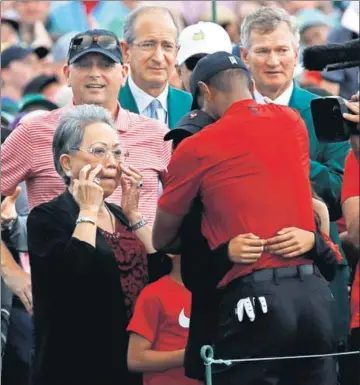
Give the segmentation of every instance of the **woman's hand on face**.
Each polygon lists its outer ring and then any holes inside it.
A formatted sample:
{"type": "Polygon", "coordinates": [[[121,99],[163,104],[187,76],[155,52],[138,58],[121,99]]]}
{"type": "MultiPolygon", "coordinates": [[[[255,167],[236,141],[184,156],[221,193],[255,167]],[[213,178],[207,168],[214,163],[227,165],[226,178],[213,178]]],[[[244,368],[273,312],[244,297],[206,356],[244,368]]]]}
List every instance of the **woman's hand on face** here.
{"type": "Polygon", "coordinates": [[[98,164],[92,171],[91,169],[91,165],[87,165],[82,168],[79,174],[79,179],[73,179],[72,194],[75,200],[78,204],[80,208],[80,211],[87,211],[92,212],[97,215],[103,203],[103,198],[104,192],[101,186],[94,182],[94,180],[102,169],[102,165],[98,164]]]}
{"type": "Polygon", "coordinates": [[[285,228],[278,232],[278,235],[266,241],[265,251],[269,252],[273,254],[279,255],[285,258],[294,258],[299,256],[309,251],[313,248],[315,241],[315,236],[313,232],[303,230],[295,227],[285,228]]]}
{"type": "Polygon", "coordinates": [[[121,206],[125,214],[131,223],[137,222],[142,217],[138,207],[140,195],[141,185],[143,177],[141,173],[136,169],[132,167],[126,167],[120,164],[120,168],[122,172],[121,178],[122,196],[121,206]]]}

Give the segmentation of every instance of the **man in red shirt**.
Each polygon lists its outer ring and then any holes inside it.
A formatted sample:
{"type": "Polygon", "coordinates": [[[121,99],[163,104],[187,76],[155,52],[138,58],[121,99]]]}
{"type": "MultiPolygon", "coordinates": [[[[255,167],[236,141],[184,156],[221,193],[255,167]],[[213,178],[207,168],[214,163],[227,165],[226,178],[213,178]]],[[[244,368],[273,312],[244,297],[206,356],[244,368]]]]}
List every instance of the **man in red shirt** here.
{"type": "MultiPolygon", "coordinates": [[[[223,289],[215,346],[217,358],[248,358],[304,354],[329,353],[334,351],[333,328],[330,312],[333,300],[327,285],[305,253],[313,247],[315,226],[309,172],[309,142],[306,128],[298,113],[286,107],[275,105],[257,105],[251,97],[249,74],[239,58],[219,51],[200,60],[191,78],[191,88],[196,108],[198,96],[203,100],[204,110],[218,121],[181,143],[173,155],[164,192],[159,202],[153,233],[153,240],[155,249],[167,249],[176,243],[182,221],[189,211],[194,198],[200,194],[203,205],[202,230],[212,250],[240,234],[243,252],[242,263],[237,263],[223,278],[219,284],[223,289]],[[299,232],[309,240],[306,249],[300,250],[294,240],[299,232]]],[[[274,379],[293,384],[336,385],[334,359],[327,358],[314,361],[293,362],[273,361],[247,364],[243,363],[229,368],[215,367],[214,384],[247,384],[274,379]]]]}
{"type": "MultiPolygon", "coordinates": [[[[360,230],[359,226],[360,208],[360,184],[359,177],[360,173],[359,164],[360,159],[358,150],[359,136],[352,136],[352,141],[353,151],[350,152],[346,160],[342,190],[342,207],[347,229],[349,241],[355,246],[358,260],[355,272],[355,276],[351,292],[351,331],[349,343],[349,351],[356,351],[360,349],[360,250],[360,230]]],[[[358,355],[348,357],[345,377],[345,385],[354,385],[358,384],[358,366],[359,360],[358,355]]],[[[359,113],[359,108],[354,109],[347,103],[348,107],[357,115],[345,115],[344,117],[352,121],[359,123],[360,118],[359,113]]],[[[358,100],[358,96],[354,101],[358,100]]]]}

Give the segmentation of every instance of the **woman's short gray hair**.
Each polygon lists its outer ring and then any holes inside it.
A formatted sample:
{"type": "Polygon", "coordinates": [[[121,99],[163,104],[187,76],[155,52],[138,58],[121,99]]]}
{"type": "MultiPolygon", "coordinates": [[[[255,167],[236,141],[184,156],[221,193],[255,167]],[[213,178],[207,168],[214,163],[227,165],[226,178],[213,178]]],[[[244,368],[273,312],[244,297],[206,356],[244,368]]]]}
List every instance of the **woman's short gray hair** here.
{"type": "Polygon", "coordinates": [[[249,50],[251,46],[250,37],[252,31],[257,30],[263,33],[268,33],[272,32],[282,23],[286,23],[294,38],[295,42],[295,46],[298,47],[300,39],[299,29],[295,18],[289,14],[286,10],[278,7],[262,7],[247,16],[244,20],[241,26],[241,44],[245,49],[249,50]]]}
{"type": "Polygon", "coordinates": [[[132,45],[136,39],[135,33],[134,26],[138,17],[145,13],[158,12],[163,12],[164,14],[168,14],[171,18],[176,28],[177,33],[176,38],[177,42],[180,32],[179,24],[175,16],[169,8],[164,7],[160,6],[155,6],[145,5],[134,9],[128,16],[125,21],[123,29],[123,34],[125,42],[129,45],[132,45]]]}
{"type": "Polygon", "coordinates": [[[95,105],[79,105],[64,113],[55,132],[53,140],[53,156],[55,168],[58,173],[62,178],[67,186],[70,184],[70,178],[65,173],[60,163],[60,159],[61,155],[75,153],[79,148],[83,140],[84,130],[89,124],[96,122],[103,122],[115,129],[112,117],[109,111],[102,107],[95,105]]]}

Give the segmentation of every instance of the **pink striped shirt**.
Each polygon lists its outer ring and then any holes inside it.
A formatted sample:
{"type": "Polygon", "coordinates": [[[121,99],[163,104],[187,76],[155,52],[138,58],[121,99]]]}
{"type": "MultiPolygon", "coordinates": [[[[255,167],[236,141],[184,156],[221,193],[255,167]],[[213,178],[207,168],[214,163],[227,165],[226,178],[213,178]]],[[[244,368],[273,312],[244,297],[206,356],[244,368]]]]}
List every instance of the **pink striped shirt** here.
{"type": "MultiPolygon", "coordinates": [[[[64,112],[71,107],[68,106],[51,112],[47,112],[40,116],[29,117],[19,124],[12,134],[8,137],[2,147],[1,156],[2,179],[1,184],[1,194],[7,196],[13,193],[17,185],[25,179],[26,183],[30,210],[40,204],[51,200],[66,190],[64,183],[55,170],[52,149],[52,144],[54,133],[64,112]]],[[[140,207],[142,214],[146,216],[149,224],[153,225],[157,206],[159,180],[163,181],[171,155],[171,143],[162,141],[164,136],[168,130],[166,126],[155,120],[140,116],[121,108],[115,123],[124,149],[130,153],[127,163],[140,170],[144,177],[144,184],[141,192],[140,207]]],[[[121,186],[107,200],[121,206],[121,186]]]]}

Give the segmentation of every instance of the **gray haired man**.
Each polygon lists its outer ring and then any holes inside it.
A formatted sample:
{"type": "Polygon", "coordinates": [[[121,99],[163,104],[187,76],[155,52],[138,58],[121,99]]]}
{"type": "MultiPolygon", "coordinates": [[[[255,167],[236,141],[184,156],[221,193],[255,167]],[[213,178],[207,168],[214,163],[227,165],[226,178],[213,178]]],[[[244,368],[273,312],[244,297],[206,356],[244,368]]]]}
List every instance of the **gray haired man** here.
{"type": "MultiPolygon", "coordinates": [[[[314,190],[327,204],[332,222],[330,234],[334,243],[340,244],[339,235],[335,221],[341,217],[340,197],[345,159],[349,150],[348,142],[330,144],[319,143],[315,133],[310,106],[311,100],[316,99],[317,96],[306,91],[297,86],[293,80],[294,71],[298,61],[299,53],[299,31],[293,18],[283,8],[269,7],[264,7],[249,15],[244,21],[241,28],[242,54],[243,59],[251,71],[255,84],[255,98],[258,103],[270,102],[291,107],[299,112],[307,127],[310,141],[310,177],[314,190]]],[[[335,298],[336,306],[334,313],[338,343],[343,345],[347,339],[349,328],[349,305],[347,287],[349,272],[345,258],[342,263],[338,265],[337,275],[331,285],[332,292],[335,298]]]]}
{"type": "Polygon", "coordinates": [[[167,125],[170,129],[176,127],[178,121],[190,110],[192,99],[190,94],[169,86],[169,79],[174,70],[178,51],[177,41],[179,33],[179,29],[175,18],[167,8],[151,6],[138,8],[130,14],[124,25],[124,41],[120,44],[124,55],[124,62],[130,65],[130,74],[127,81],[120,91],[119,100],[122,107],[132,112],[158,120],[167,125]]]}

